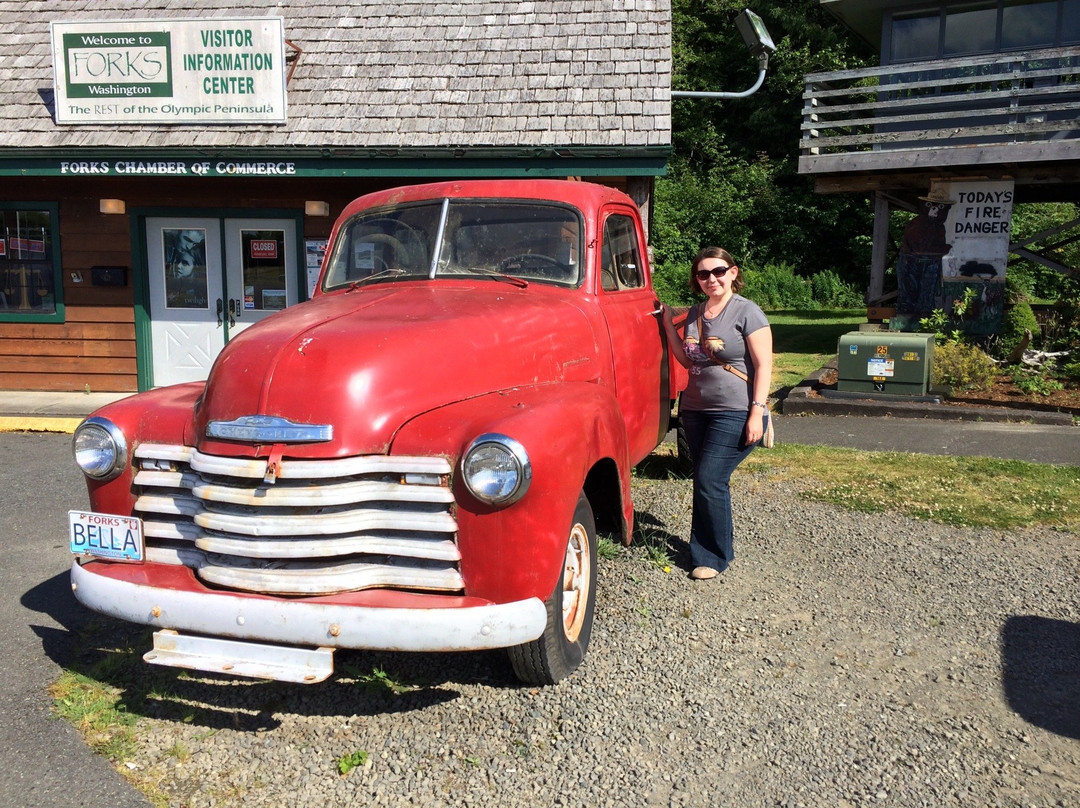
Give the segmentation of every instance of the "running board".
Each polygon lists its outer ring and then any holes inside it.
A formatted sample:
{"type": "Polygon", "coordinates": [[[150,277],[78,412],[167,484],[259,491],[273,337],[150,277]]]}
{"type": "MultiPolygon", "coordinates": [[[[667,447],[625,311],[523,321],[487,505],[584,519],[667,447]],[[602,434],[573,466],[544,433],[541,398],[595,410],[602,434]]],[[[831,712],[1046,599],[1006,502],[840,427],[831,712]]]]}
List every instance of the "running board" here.
{"type": "Polygon", "coordinates": [[[308,684],[324,681],[333,673],[333,648],[323,647],[312,649],[180,634],[173,630],[160,630],[153,633],[154,648],[143,656],[144,661],[152,664],[262,679],[308,684]]]}

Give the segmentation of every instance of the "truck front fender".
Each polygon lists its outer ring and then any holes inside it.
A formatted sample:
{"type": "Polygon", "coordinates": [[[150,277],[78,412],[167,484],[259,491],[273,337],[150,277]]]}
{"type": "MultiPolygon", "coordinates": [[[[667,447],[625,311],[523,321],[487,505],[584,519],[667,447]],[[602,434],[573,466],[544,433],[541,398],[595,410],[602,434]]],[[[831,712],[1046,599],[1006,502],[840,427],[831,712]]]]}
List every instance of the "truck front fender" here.
{"type": "Polygon", "coordinates": [[[392,454],[417,455],[444,454],[452,463],[459,547],[467,594],[503,603],[532,596],[546,601],[560,576],[575,507],[586,477],[599,462],[613,462],[618,471],[624,528],[629,531],[632,520],[629,452],[625,426],[615,400],[606,387],[582,381],[512,389],[463,401],[417,416],[398,430],[392,445],[392,454]],[[492,432],[506,435],[524,445],[532,466],[532,483],[522,499],[505,507],[493,507],[475,499],[461,480],[461,457],[475,437],[492,432]]]}
{"type": "Polygon", "coordinates": [[[194,445],[195,439],[192,429],[195,405],[205,386],[201,381],[160,388],[121,399],[97,410],[92,415],[107,419],[121,430],[127,442],[128,454],[125,470],[114,479],[103,482],[86,477],[91,509],[105,513],[131,514],[135,499],[132,493],[133,453],[140,443],[156,443],[180,445],[194,445]]]}

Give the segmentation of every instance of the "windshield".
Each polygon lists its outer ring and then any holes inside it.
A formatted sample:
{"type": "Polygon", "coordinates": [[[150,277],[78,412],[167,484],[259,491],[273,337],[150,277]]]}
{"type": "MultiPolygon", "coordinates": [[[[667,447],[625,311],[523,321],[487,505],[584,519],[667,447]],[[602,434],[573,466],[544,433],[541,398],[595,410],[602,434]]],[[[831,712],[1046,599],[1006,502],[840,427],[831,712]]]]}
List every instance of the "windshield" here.
{"type": "Polygon", "coordinates": [[[548,202],[498,200],[440,200],[364,211],[346,222],[338,233],[322,287],[326,290],[352,284],[433,277],[432,257],[437,244],[440,252],[433,276],[506,276],[573,287],[581,281],[582,223],[576,209],[548,202]]]}

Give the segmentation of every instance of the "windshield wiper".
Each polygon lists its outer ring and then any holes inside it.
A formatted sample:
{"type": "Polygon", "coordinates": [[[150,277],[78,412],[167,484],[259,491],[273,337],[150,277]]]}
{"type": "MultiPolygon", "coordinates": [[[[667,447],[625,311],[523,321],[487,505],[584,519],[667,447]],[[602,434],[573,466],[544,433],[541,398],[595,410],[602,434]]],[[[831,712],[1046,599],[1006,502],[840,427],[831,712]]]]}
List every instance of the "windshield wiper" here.
{"type": "Polygon", "coordinates": [[[378,278],[397,277],[406,274],[406,270],[398,268],[388,268],[372,274],[364,278],[359,279],[350,283],[348,291],[354,290],[370,281],[378,278]]]}
{"type": "Polygon", "coordinates": [[[512,284],[521,288],[528,288],[529,282],[522,278],[493,270],[482,268],[475,268],[470,271],[480,276],[512,284]]]}

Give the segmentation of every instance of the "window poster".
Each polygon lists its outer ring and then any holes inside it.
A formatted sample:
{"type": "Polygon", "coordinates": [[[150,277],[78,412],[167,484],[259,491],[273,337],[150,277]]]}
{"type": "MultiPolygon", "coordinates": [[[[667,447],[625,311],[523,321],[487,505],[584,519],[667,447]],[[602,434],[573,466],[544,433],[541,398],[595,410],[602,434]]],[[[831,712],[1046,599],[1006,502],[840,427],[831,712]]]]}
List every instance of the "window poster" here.
{"type": "Polygon", "coordinates": [[[205,250],[205,229],[163,229],[163,238],[166,306],[175,309],[207,309],[208,303],[207,272],[205,250]]]}

